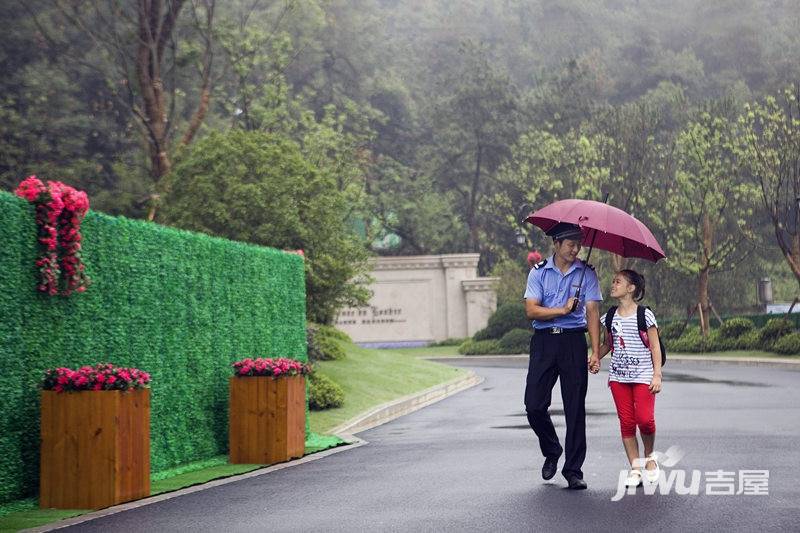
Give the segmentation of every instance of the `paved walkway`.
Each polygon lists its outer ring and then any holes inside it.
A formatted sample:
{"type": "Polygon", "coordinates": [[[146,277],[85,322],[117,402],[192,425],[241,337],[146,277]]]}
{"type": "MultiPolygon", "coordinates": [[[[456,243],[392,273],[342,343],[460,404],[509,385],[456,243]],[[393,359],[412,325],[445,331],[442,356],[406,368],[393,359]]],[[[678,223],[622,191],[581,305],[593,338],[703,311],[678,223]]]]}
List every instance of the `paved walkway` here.
{"type": "MultiPolygon", "coordinates": [[[[800,456],[800,371],[718,364],[712,367],[688,363],[670,364],[665,368],[665,388],[657,400],[658,451],[677,444],[686,454],[672,470],[729,471],[769,469],[768,496],[705,495],[706,477],[702,475],[701,496],[639,493],[614,502],[619,474],[625,465],[613,403],[605,383],[605,372],[590,378],[587,425],[589,449],[584,469],[589,491],[568,492],[560,475],[546,483],[539,475],[542,460],[524,414],[522,402],[526,363],[518,359],[471,360],[450,362],[468,367],[486,378],[482,384],[422,410],[360,434],[370,444],[312,462],[128,511],[75,526],[79,530],[114,531],[406,531],[530,531],[554,528],[583,531],[654,530],[687,531],[703,529],[749,531],[796,531],[800,525],[800,490],[796,479],[800,456]]],[[[562,441],[564,425],[557,385],[551,410],[562,441]]]]}

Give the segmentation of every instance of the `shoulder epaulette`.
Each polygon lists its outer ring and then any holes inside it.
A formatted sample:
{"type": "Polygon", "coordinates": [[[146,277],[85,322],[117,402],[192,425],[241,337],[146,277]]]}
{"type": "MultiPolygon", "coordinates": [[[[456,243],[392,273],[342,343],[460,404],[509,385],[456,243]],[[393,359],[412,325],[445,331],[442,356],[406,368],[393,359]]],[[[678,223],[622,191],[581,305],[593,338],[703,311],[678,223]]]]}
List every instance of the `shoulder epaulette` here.
{"type": "Polygon", "coordinates": [[[533,266],[534,269],[537,270],[547,265],[547,259],[545,259],[541,261],[533,266]]]}

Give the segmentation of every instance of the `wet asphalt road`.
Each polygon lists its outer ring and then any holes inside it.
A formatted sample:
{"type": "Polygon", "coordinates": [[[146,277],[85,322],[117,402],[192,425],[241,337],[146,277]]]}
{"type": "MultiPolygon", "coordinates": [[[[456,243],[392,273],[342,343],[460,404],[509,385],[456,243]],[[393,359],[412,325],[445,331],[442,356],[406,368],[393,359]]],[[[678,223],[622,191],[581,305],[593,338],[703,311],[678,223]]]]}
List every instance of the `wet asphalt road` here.
{"type": "MultiPolygon", "coordinates": [[[[450,362],[474,370],[486,379],[482,384],[426,408],[360,434],[369,444],[315,461],[77,525],[73,529],[91,531],[530,531],[557,528],[580,531],[667,530],[800,531],[800,372],[773,368],[670,362],[665,369],[664,389],[656,401],[657,451],[678,445],[685,454],[678,464],[664,472],[684,470],[688,479],[694,469],[700,474],[699,495],[668,493],[647,495],[641,490],[614,502],[620,471],[626,467],[614,406],[606,382],[606,372],[590,377],[587,405],[588,454],[583,468],[588,491],[568,491],[560,474],[547,483],[540,478],[541,457],[533,434],[527,424],[522,403],[527,359],[469,359],[450,362]],[[705,494],[710,485],[705,472],[721,470],[738,474],[740,470],[770,470],[767,496],[705,494]]],[[[557,384],[550,410],[563,444],[564,424],[557,384]]]]}

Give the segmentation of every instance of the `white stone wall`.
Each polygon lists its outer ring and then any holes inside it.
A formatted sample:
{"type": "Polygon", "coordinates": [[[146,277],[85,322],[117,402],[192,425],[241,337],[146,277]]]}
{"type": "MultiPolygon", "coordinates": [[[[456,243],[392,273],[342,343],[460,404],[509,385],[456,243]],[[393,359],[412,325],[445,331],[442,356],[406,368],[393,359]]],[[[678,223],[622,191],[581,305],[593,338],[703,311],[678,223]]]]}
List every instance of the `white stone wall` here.
{"type": "Polygon", "coordinates": [[[496,307],[496,297],[493,286],[496,278],[477,278],[478,254],[452,254],[450,255],[392,257],[375,258],[372,262],[372,275],[375,280],[371,287],[373,296],[368,307],[343,309],[337,318],[336,326],[350,335],[356,343],[429,342],[470,336],[486,325],[488,318],[496,307]]]}

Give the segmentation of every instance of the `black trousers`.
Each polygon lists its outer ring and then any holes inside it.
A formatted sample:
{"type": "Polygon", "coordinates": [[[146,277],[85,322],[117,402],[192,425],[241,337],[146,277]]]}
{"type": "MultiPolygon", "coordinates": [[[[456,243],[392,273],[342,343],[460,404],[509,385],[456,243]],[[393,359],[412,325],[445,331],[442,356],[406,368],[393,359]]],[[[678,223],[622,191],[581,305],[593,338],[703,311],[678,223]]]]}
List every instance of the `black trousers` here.
{"type": "Polygon", "coordinates": [[[579,332],[556,334],[535,333],[531,338],[529,364],[525,394],[525,403],[528,421],[538,438],[542,454],[546,457],[559,457],[563,451],[548,411],[551,401],[552,389],[559,378],[566,422],[566,460],[561,472],[565,476],[577,476],[583,479],[582,466],[586,453],[585,414],[585,400],[588,382],[587,345],[584,334],[579,332]]]}

